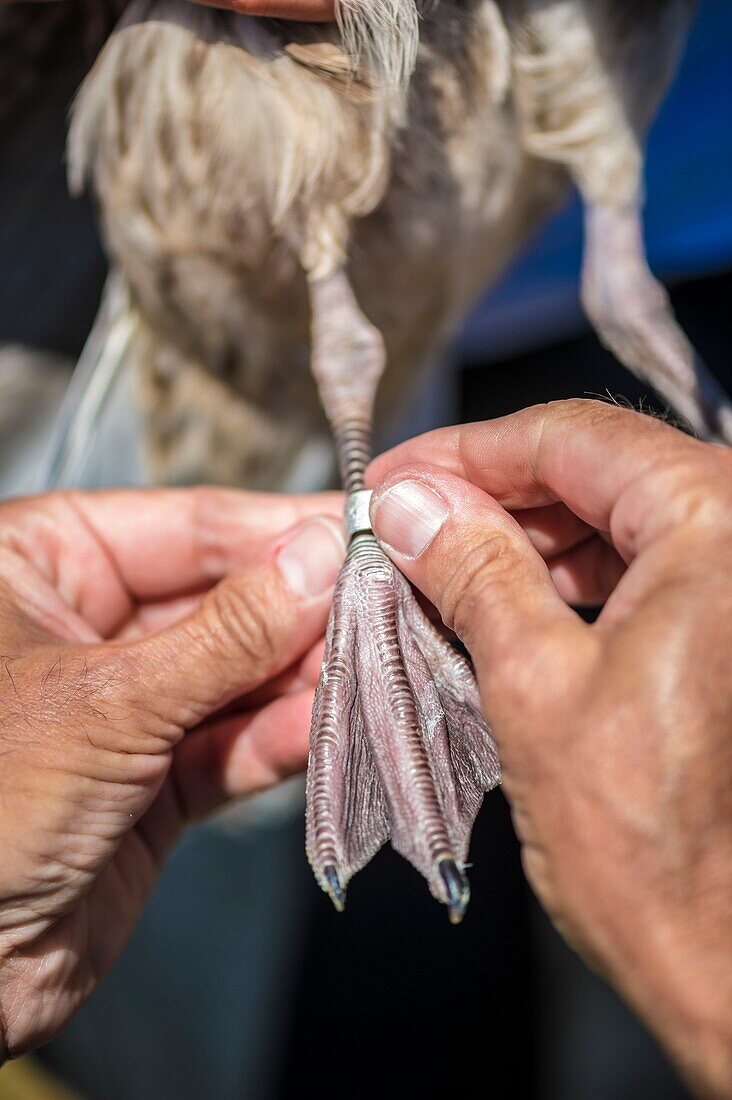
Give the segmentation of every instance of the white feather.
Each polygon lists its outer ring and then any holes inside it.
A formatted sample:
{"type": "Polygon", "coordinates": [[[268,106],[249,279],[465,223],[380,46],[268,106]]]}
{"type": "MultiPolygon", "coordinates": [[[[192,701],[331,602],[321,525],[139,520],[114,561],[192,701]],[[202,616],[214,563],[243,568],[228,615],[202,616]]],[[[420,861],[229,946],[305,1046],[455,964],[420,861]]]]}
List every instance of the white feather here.
{"type": "Polygon", "coordinates": [[[364,61],[387,91],[404,88],[414,69],[419,41],[419,17],[415,0],[337,0],[335,11],[344,46],[356,65],[364,61]]]}

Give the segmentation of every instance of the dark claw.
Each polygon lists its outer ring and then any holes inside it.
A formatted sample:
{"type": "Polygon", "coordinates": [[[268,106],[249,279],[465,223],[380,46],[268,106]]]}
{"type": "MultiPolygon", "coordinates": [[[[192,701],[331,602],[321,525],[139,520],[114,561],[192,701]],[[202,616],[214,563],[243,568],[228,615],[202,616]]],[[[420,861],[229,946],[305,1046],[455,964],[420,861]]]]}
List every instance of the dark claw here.
{"type": "Polygon", "coordinates": [[[448,896],[447,904],[450,922],[454,924],[460,923],[465,913],[470,897],[469,885],[466,877],[453,859],[442,859],[439,864],[439,872],[448,896]]]}
{"type": "Polygon", "coordinates": [[[352,540],[349,554],[338,581],[327,633],[324,663],[314,705],[307,787],[307,851],[317,879],[339,911],[343,909],[347,884],[387,840],[424,875],[434,896],[447,906],[451,923],[461,922],[470,898],[464,867],[472,826],[486,791],[501,779],[496,750],[482,714],[477,686],[470,664],[446,643],[422,613],[409,586],[370,535],[361,533],[352,540]]]}
{"type": "Polygon", "coordinates": [[[327,892],[332,901],[335,908],[339,913],[343,911],[345,906],[346,894],[341,884],[337,870],[334,866],[330,865],[325,867],[323,872],[327,885],[327,892]]]}

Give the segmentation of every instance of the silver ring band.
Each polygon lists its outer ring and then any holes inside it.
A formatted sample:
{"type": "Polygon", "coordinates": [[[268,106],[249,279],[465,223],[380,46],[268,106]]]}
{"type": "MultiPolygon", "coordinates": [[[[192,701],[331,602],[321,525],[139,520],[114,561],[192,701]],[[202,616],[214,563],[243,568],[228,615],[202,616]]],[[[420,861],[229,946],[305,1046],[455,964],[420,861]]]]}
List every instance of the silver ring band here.
{"type": "Polygon", "coordinates": [[[368,490],[359,490],[348,495],[345,506],[344,515],[345,532],[348,542],[357,534],[372,531],[369,513],[369,509],[372,492],[368,490]]]}

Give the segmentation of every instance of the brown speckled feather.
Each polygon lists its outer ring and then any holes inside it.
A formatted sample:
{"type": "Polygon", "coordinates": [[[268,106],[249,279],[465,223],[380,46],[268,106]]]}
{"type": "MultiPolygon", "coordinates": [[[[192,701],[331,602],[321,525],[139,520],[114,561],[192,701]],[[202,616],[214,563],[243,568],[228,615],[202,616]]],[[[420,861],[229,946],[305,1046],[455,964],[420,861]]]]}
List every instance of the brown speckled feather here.
{"type": "MultiPolygon", "coordinates": [[[[318,483],[329,477],[327,432],[308,373],[309,346],[305,272],[329,271],[346,256],[360,303],[385,337],[390,365],[380,395],[381,410],[392,407],[422,364],[435,354],[478,293],[496,277],[565,192],[568,169],[589,199],[615,204],[639,200],[642,136],[670,76],[688,23],[689,0],[643,3],[632,19],[617,0],[444,0],[425,15],[405,116],[397,88],[384,95],[378,76],[363,65],[355,70],[334,27],[252,19],[173,0],[136,0],[101,54],[79,96],[70,137],[71,176],[77,186],[90,174],[98,195],[107,247],[129,280],[143,323],[132,354],[140,380],[153,476],[169,483],[201,478],[253,485],[318,483]]],[[[411,0],[388,0],[401,11],[411,0]]]]}

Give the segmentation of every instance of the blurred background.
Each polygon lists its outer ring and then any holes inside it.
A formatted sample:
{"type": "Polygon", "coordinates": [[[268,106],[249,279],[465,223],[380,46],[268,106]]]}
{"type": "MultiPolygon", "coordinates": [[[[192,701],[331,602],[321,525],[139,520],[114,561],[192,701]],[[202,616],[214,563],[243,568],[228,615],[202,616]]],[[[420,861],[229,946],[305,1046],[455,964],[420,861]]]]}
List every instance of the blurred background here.
{"type": "MultiPolygon", "coordinates": [[[[339,918],[317,889],[305,861],[301,791],[297,783],[238,815],[192,829],[171,860],[129,948],[105,984],[60,1038],[34,1057],[0,1071],[0,1100],[201,1100],[299,1100],[312,1096],[363,1100],[460,1095],[563,1100],[673,1100],[686,1095],[658,1048],[612,994],[560,941],[538,909],[525,883],[507,807],[499,791],[487,796],[471,848],[473,899],[463,926],[452,928],[411,867],[385,849],[350,886],[347,913],[339,918]]],[[[106,269],[89,204],[67,198],[63,165],[66,112],[89,60],[59,6],[53,60],[33,82],[12,69],[13,86],[0,87],[0,491],[7,496],[39,487],[58,406],[97,309],[106,269]]],[[[578,203],[572,202],[542,232],[530,249],[469,317],[444,363],[384,444],[440,423],[488,418],[534,402],[569,396],[602,395],[654,408],[655,400],[602,349],[581,318],[577,289],[581,235],[578,203]]],[[[652,268],[666,280],[682,325],[713,371],[732,390],[729,335],[732,280],[732,5],[726,0],[703,0],[678,78],[651,133],[647,175],[647,242],[652,268]]],[[[96,446],[75,479],[86,485],[143,483],[133,403],[122,385],[96,446]]],[[[13,34],[0,32],[0,79],[6,81],[13,34]]]]}

